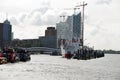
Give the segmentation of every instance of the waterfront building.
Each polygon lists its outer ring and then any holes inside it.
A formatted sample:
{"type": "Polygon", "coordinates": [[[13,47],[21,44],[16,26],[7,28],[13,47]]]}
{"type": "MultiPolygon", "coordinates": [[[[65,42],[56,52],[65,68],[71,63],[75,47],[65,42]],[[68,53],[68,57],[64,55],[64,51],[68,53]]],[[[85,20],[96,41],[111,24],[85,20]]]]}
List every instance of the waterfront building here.
{"type": "Polygon", "coordinates": [[[67,39],[69,36],[69,27],[68,23],[64,22],[61,22],[56,24],[57,34],[57,38],[60,39],[67,39]]]}
{"type": "Polygon", "coordinates": [[[45,29],[45,36],[39,37],[39,39],[41,43],[41,47],[46,47],[53,48],[57,48],[57,32],[55,28],[56,27],[48,27],[46,31],[45,29]]]}
{"type": "Polygon", "coordinates": [[[56,35],[56,31],[55,27],[48,27],[46,31],[45,29],[45,36],[55,36],[56,35]]]}
{"type": "Polygon", "coordinates": [[[11,46],[12,34],[12,26],[8,20],[6,20],[2,23],[0,23],[0,47],[2,48],[6,46],[11,46]]]}
{"type": "Polygon", "coordinates": [[[79,14],[73,14],[72,16],[68,16],[68,17],[65,22],[60,22],[56,24],[57,34],[57,46],[59,49],[60,45],[60,43],[62,39],[64,44],[66,42],[64,41],[72,40],[77,41],[75,40],[80,41],[81,35],[81,13],[77,13],[79,14]]]}
{"type": "Polygon", "coordinates": [[[40,40],[38,39],[25,39],[21,40],[17,39],[13,39],[15,40],[12,40],[12,46],[15,47],[27,47],[25,48],[30,47],[40,47],[41,45],[40,40]]]}
{"type": "Polygon", "coordinates": [[[76,15],[74,13],[73,17],[73,36],[79,38],[81,37],[81,13],[80,13],[76,15]]]}
{"type": "Polygon", "coordinates": [[[55,36],[46,36],[48,37],[44,36],[45,37],[39,37],[39,39],[41,43],[41,47],[56,48],[57,44],[56,45],[57,41],[55,40],[57,40],[55,36]]]}
{"type": "Polygon", "coordinates": [[[48,27],[46,31],[45,29],[45,36],[41,36],[37,39],[22,39],[24,40],[14,39],[12,42],[12,46],[15,47],[44,47],[53,48],[57,48],[57,37],[56,32],[57,32],[55,28],[56,27],[48,27]]]}

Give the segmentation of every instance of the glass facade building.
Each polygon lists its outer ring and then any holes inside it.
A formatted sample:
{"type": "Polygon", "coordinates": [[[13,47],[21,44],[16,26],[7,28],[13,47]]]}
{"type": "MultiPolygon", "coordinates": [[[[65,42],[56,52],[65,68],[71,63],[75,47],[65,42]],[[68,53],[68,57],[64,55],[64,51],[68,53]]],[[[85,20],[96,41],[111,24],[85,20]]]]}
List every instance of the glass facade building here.
{"type": "Polygon", "coordinates": [[[68,16],[65,22],[60,22],[56,24],[57,34],[57,40],[59,44],[61,42],[59,41],[60,39],[67,40],[72,40],[73,38],[78,39],[82,38],[81,37],[81,13],[77,13],[79,14],[73,14],[72,16],[68,16]]]}
{"type": "Polygon", "coordinates": [[[73,36],[75,37],[79,37],[80,39],[81,33],[81,13],[80,13],[76,15],[73,15],[73,36]]]}
{"type": "Polygon", "coordinates": [[[4,41],[8,42],[11,41],[11,36],[12,32],[11,31],[11,26],[9,21],[7,19],[5,22],[4,20],[3,27],[3,41],[4,41]]]}
{"type": "Polygon", "coordinates": [[[7,20],[6,20],[2,23],[0,23],[1,24],[0,27],[0,47],[2,48],[6,46],[10,46],[12,38],[12,27],[9,21],[7,20]]]}

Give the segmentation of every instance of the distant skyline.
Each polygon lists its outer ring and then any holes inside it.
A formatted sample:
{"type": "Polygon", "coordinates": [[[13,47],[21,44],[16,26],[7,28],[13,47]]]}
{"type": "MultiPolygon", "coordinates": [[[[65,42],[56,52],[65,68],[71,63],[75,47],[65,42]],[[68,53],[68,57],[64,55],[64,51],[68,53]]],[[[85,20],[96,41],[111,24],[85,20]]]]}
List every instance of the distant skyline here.
{"type": "MultiPolygon", "coordinates": [[[[8,13],[8,18],[12,25],[13,30],[12,30],[14,33],[14,38],[25,39],[39,38],[37,37],[40,36],[44,36],[45,31],[46,27],[50,27],[51,26],[55,27],[57,22],[58,22],[62,19],[59,16],[64,14],[65,15],[67,16],[72,15],[74,11],[72,10],[63,10],[66,8],[74,8],[75,6],[80,4],[83,0],[4,0],[0,0],[0,22],[3,22],[6,18],[6,13],[8,13]]],[[[94,45],[95,49],[109,49],[120,50],[119,44],[120,46],[120,12],[120,0],[84,0],[87,4],[88,4],[85,8],[85,44],[89,44],[87,45],[93,47],[94,45]]],[[[77,12],[79,12],[78,9],[77,12]]]]}

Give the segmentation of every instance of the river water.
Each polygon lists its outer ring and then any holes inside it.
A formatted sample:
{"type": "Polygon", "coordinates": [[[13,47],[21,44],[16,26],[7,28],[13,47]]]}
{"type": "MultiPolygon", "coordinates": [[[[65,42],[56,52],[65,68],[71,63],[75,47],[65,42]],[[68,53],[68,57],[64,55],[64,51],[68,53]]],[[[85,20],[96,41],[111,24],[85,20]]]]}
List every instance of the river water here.
{"type": "Polygon", "coordinates": [[[73,59],[69,60],[64,58],[61,58],[61,56],[57,56],[41,55],[31,55],[31,61],[27,62],[20,62],[12,64],[11,63],[0,65],[0,80],[120,80],[120,55],[118,54],[106,54],[105,57],[101,58],[94,59],[88,60],[79,60],[73,59]]]}

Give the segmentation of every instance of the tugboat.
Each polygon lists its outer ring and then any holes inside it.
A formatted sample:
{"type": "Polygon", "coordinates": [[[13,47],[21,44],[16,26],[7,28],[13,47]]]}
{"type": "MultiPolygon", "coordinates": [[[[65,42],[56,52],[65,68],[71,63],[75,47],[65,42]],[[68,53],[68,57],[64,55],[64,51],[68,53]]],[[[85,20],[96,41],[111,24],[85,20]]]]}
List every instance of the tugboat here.
{"type": "Polygon", "coordinates": [[[31,60],[30,53],[28,53],[28,51],[26,49],[22,48],[16,48],[15,50],[17,55],[18,55],[20,61],[27,61],[31,60]]]}
{"type": "Polygon", "coordinates": [[[76,59],[80,60],[78,59],[85,60],[96,58],[104,57],[105,56],[103,51],[95,50],[93,49],[95,48],[91,48],[87,46],[83,46],[83,48],[80,48],[79,44],[81,43],[78,41],[76,41],[72,39],[72,42],[71,40],[67,40],[63,46],[63,41],[61,41],[61,51],[62,57],[69,59],[74,58],[72,59],[76,59]]]}
{"type": "Polygon", "coordinates": [[[3,52],[0,53],[1,63],[4,63],[5,61],[5,63],[9,62],[13,63],[17,60],[15,60],[15,56],[14,49],[10,48],[5,48],[4,47],[3,52]],[[2,61],[3,61],[4,62],[2,62],[2,61]]]}
{"type": "Polygon", "coordinates": [[[4,64],[9,62],[12,63],[20,61],[27,61],[31,60],[30,54],[28,53],[29,52],[24,49],[20,49],[18,48],[14,50],[13,48],[4,48],[3,51],[0,52],[0,64],[4,64]]]}
{"type": "Polygon", "coordinates": [[[62,57],[69,59],[71,59],[75,53],[76,53],[79,48],[79,43],[77,39],[76,40],[74,39],[68,39],[70,40],[66,40],[65,44],[63,46],[63,41],[61,39],[61,51],[62,57]]]}

